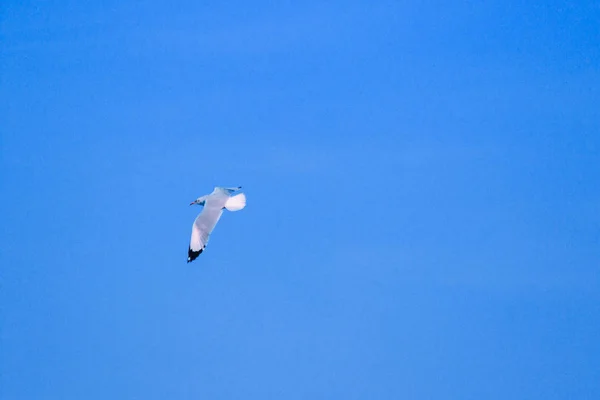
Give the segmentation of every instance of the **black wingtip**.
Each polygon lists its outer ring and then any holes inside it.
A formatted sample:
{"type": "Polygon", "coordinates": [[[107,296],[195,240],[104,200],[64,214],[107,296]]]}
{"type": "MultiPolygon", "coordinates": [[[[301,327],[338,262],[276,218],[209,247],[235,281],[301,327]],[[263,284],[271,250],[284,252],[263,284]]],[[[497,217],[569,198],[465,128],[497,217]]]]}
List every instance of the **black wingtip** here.
{"type": "Polygon", "coordinates": [[[201,249],[198,251],[193,251],[190,247],[188,250],[188,256],[187,263],[191,262],[197,258],[203,251],[203,249],[201,249]]]}

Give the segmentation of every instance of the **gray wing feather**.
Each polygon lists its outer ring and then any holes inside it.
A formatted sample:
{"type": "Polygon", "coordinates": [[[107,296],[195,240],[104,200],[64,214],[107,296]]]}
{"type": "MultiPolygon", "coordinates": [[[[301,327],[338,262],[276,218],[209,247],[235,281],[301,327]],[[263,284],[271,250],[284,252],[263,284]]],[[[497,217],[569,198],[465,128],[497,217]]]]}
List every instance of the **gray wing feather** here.
{"type": "Polygon", "coordinates": [[[195,220],[192,229],[192,233],[188,253],[188,262],[192,261],[203,251],[207,244],[211,233],[219,220],[223,212],[223,207],[228,197],[214,196],[210,196],[206,201],[202,211],[195,220]]]}

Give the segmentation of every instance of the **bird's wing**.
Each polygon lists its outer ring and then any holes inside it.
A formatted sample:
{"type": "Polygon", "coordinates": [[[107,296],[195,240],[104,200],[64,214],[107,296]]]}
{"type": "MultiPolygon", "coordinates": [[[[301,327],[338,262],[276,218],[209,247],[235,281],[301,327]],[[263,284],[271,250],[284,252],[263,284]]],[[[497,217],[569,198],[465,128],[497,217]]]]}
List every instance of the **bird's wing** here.
{"type": "Polygon", "coordinates": [[[237,186],[239,187],[228,187],[230,188],[222,187],[217,187],[215,188],[215,192],[217,192],[228,195],[228,196],[232,194],[232,193],[241,189],[241,186],[237,186]]]}
{"type": "Polygon", "coordinates": [[[206,202],[203,211],[198,215],[193,224],[191,238],[188,253],[188,262],[192,261],[200,255],[208,243],[209,237],[212,231],[216,225],[223,212],[223,205],[224,201],[213,201],[209,198],[206,202]]]}

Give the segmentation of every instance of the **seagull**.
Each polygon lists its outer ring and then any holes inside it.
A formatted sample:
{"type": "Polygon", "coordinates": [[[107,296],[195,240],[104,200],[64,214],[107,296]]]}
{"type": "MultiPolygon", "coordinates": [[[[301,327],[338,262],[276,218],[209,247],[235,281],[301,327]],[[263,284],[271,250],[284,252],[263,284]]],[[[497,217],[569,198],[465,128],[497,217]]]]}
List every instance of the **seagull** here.
{"type": "Polygon", "coordinates": [[[212,193],[199,197],[189,205],[200,205],[204,206],[202,212],[198,215],[193,224],[187,259],[188,263],[196,259],[203,251],[208,243],[209,237],[221,216],[224,208],[230,211],[238,211],[244,208],[246,204],[246,196],[242,193],[232,196],[231,194],[241,189],[241,186],[236,188],[215,187],[212,193]]]}

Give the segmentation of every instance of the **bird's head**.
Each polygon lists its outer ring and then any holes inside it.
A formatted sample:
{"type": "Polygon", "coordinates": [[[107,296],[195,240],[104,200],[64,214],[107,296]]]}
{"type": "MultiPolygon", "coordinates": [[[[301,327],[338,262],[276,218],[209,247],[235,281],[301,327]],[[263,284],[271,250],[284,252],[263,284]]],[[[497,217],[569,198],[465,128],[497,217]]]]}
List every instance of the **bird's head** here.
{"type": "Polygon", "coordinates": [[[203,206],[205,204],[206,196],[202,196],[198,198],[189,204],[191,205],[189,206],[193,205],[198,204],[196,205],[201,205],[203,206]]]}

